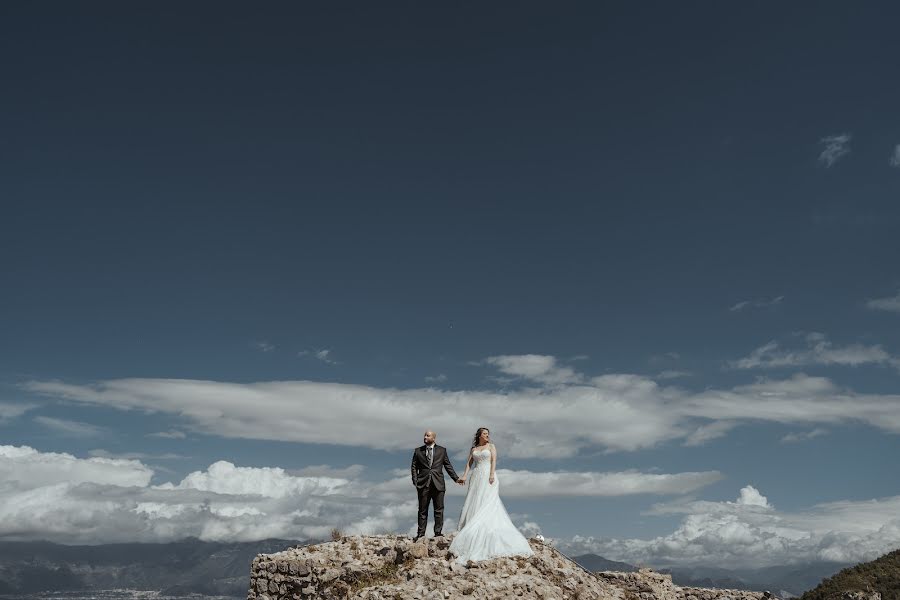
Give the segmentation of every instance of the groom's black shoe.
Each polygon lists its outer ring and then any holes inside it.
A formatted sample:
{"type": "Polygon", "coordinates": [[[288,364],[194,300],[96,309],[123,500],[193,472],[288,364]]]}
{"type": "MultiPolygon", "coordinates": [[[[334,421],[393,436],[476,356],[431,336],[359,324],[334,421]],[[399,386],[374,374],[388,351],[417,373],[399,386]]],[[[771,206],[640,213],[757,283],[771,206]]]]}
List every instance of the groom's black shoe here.
{"type": "Polygon", "coordinates": [[[425,536],[421,535],[417,535],[412,538],[413,543],[414,542],[417,542],[423,537],[425,536]]]}
{"type": "Polygon", "coordinates": [[[441,532],[437,532],[434,534],[434,538],[440,538],[444,537],[442,533],[441,532]]]}

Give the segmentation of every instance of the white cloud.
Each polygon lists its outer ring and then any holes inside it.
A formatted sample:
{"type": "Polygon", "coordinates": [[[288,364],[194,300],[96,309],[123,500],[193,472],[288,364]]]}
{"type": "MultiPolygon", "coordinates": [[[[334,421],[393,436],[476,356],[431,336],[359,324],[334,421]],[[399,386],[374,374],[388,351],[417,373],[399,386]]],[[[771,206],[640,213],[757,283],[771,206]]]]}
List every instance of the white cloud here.
{"type": "Polygon", "coordinates": [[[45,453],[26,447],[0,446],[0,538],[10,540],[46,539],[62,543],[107,543],[121,541],[169,541],[191,536],[206,540],[244,541],[270,538],[307,539],[327,536],[334,525],[349,533],[396,531],[407,526],[415,510],[415,497],[388,504],[381,498],[367,497],[372,485],[344,478],[293,476],[278,468],[239,467],[223,461],[212,464],[207,470],[190,473],[179,482],[149,486],[154,471],[138,461],[95,457],[82,460],[69,454],[45,453]]]}
{"type": "Polygon", "coordinates": [[[675,352],[666,352],[668,353],[653,355],[649,357],[649,361],[651,364],[670,363],[678,360],[682,357],[679,353],[675,352]]]}
{"type": "Polygon", "coordinates": [[[81,385],[52,382],[32,382],[24,386],[31,391],[65,399],[124,410],[160,412],[176,415],[188,426],[200,432],[226,437],[335,444],[388,450],[406,449],[426,426],[435,429],[446,445],[466,447],[478,426],[489,425],[506,456],[556,458],[574,456],[580,449],[597,444],[617,449],[637,449],[682,435],[679,426],[672,427],[671,416],[657,406],[684,393],[659,387],[651,380],[637,376],[605,376],[593,379],[591,385],[558,387],[551,390],[527,389],[509,393],[445,391],[430,388],[402,390],[343,384],[302,381],[241,384],[194,380],[124,379],[81,385]],[[428,423],[423,422],[420,407],[430,405],[428,423]]]}
{"type": "MultiPolygon", "coordinates": [[[[297,475],[273,467],[241,467],[222,460],[173,482],[150,486],[153,471],[139,461],[96,457],[83,459],[68,454],[40,452],[30,447],[0,446],[0,537],[11,540],[47,539],[63,543],[94,543],[124,541],[168,541],[194,535],[205,540],[255,540],[271,537],[298,539],[327,537],[333,526],[350,533],[398,532],[414,527],[415,500],[406,474],[385,482],[373,483],[358,479],[352,467],[345,477],[333,477],[341,471],[326,466],[310,467],[310,475],[297,475]]],[[[735,501],[718,502],[683,500],[655,504],[646,515],[684,515],[683,521],[672,533],[650,539],[620,539],[578,536],[562,545],[567,553],[595,552],[612,559],[663,566],[673,564],[718,564],[722,566],[762,566],[810,560],[866,561],[900,545],[900,496],[861,501],[843,501],[819,504],[802,511],[780,512],[757,488],[746,485],[735,501]]],[[[530,472],[499,469],[498,476],[504,498],[575,495],[600,497],[631,494],[684,494],[716,481],[722,476],[715,472],[660,474],[629,471],[617,473],[530,472]]],[[[450,486],[447,491],[458,496],[466,493],[462,487],[450,486]]],[[[540,527],[529,520],[522,528],[540,532],[540,527]]],[[[447,532],[455,526],[448,518],[447,532]]]]}
{"type": "Polygon", "coordinates": [[[258,342],[253,342],[252,346],[256,349],[260,351],[265,353],[270,352],[275,350],[275,345],[270,343],[266,341],[256,341],[258,342]]]}
{"type": "Polygon", "coordinates": [[[37,405],[24,403],[8,403],[0,402],[0,423],[14,419],[33,409],[37,408],[37,405]]]}
{"type": "Polygon", "coordinates": [[[857,394],[838,387],[826,378],[797,374],[789,379],[783,380],[761,379],[753,384],[736,387],[729,391],[709,390],[684,399],[678,406],[678,412],[714,420],[753,421],[765,421],[786,424],[819,424],[862,423],[893,433],[900,433],[900,395],[857,394]]]}
{"type": "Polygon", "coordinates": [[[731,368],[742,369],[773,368],[793,367],[811,365],[832,365],[857,366],[867,364],[890,365],[900,369],[900,360],[892,356],[879,345],[871,345],[853,344],[836,348],[822,333],[810,333],[805,336],[806,348],[792,350],[782,349],[778,342],[771,341],[755,349],[746,357],[727,363],[731,368]]]}
{"type": "MultiPolygon", "coordinates": [[[[539,472],[523,470],[496,469],[497,481],[501,495],[508,499],[562,498],[569,497],[616,497],[645,494],[658,495],[675,495],[691,493],[721,480],[724,476],[718,471],[667,473],[647,473],[634,470],[615,472],[584,472],[562,471],[539,472]]],[[[398,469],[393,472],[393,478],[372,486],[368,494],[393,502],[406,500],[410,492],[410,476],[407,469],[398,469]]],[[[447,485],[447,496],[464,497],[466,490],[465,486],[447,485]]],[[[464,464],[460,464],[457,472],[462,476],[464,464]]]]}
{"type": "Polygon", "coordinates": [[[486,364],[494,366],[502,373],[532,381],[547,384],[578,383],[583,378],[571,368],[558,365],[555,357],[547,355],[526,354],[528,355],[502,355],[489,357],[485,360],[486,364]]]}
{"type": "Polygon", "coordinates": [[[824,146],[818,160],[828,168],[832,166],[844,156],[850,152],[849,144],[852,138],[852,134],[844,133],[842,134],[823,137],[820,141],[824,146]]]}
{"type": "Polygon", "coordinates": [[[78,484],[87,482],[120,486],[147,486],[154,472],[136,460],[116,459],[101,457],[80,459],[70,454],[40,452],[28,446],[0,446],[0,481],[10,482],[25,489],[35,489],[40,487],[62,483],[78,484]]]}
{"type": "Polygon", "coordinates": [[[441,383],[446,382],[448,378],[445,374],[439,374],[435,376],[427,376],[424,378],[427,383],[441,383]]]}
{"type": "Polygon", "coordinates": [[[687,437],[684,442],[684,446],[701,446],[712,440],[722,438],[733,429],[740,425],[739,421],[720,420],[700,425],[692,432],[687,437]]]}
{"type": "Polygon", "coordinates": [[[765,508],[770,508],[767,498],[760,493],[755,487],[748,485],[740,490],[740,495],[736,502],[738,505],[753,506],[759,506],[765,508]]]}
{"type": "Polygon", "coordinates": [[[286,471],[292,475],[307,476],[313,476],[335,478],[342,478],[353,479],[358,477],[363,474],[366,469],[363,465],[357,464],[342,468],[335,468],[329,465],[312,465],[291,471],[286,471]]]}
{"type": "Polygon", "coordinates": [[[900,144],[897,144],[894,149],[893,153],[889,160],[890,166],[895,167],[900,167],[900,144]]]}
{"type": "Polygon", "coordinates": [[[817,428],[806,432],[792,432],[785,435],[781,440],[782,443],[794,443],[801,442],[820,437],[829,433],[825,428],[817,428]]]}
{"type": "Polygon", "coordinates": [[[752,308],[762,308],[780,305],[784,299],[784,295],[769,299],[747,300],[737,302],[728,309],[732,312],[737,312],[752,308]]]}
{"type": "MultiPolygon", "coordinates": [[[[376,484],[358,477],[365,471],[359,464],[339,470],[325,465],[311,466],[296,474],[277,467],[244,467],[225,461],[214,462],[207,469],[189,473],[178,482],[149,485],[154,471],[137,460],[96,457],[82,459],[68,454],[46,453],[27,447],[0,446],[0,539],[47,539],[64,543],[91,543],[125,541],[168,541],[194,535],[205,540],[256,540],[271,537],[298,539],[326,537],[334,526],[348,533],[396,532],[414,526],[416,498],[407,473],[376,484]]],[[[602,496],[636,494],[678,494],[698,489],[722,477],[716,472],[661,474],[635,473],[545,473],[500,470],[497,475],[507,497],[564,496],[602,496]]],[[[460,486],[449,486],[450,493],[459,496],[466,492],[460,486]]],[[[448,519],[446,531],[453,531],[452,519],[448,519]]]]}
{"type": "Polygon", "coordinates": [[[311,357],[326,363],[336,365],[340,363],[332,358],[332,353],[330,349],[316,349],[314,350],[306,350],[298,352],[298,357],[311,357]]]}
{"type": "Polygon", "coordinates": [[[692,376],[691,372],[680,370],[664,370],[656,375],[655,379],[670,379],[683,378],[692,376]]]}
{"type": "Polygon", "coordinates": [[[169,483],[156,486],[156,489],[178,490],[189,489],[214,492],[219,494],[240,496],[251,495],[260,495],[269,498],[283,498],[289,496],[300,496],[308,494],[327,495],[342,492],[349,482],[345,478],[292,476],[283,469],[266,467],[259,468],[251,467],[237,467],[228,461],[219,461],[209,466],[206,471],[196,471],[189,474],[177,485],[169,483]]]}
{"type": "Polygon", "coordinates": [[[525,521],[519,529],[527,537],[533,537],[542,534],[542,529],[540,525],[532,521],[525,521]]]}
{"type": "Polygon", "coordinates": [[[900,545],[900,496],[860,501],[842,501],[815,505],[805,510],[793,512],[778,511],[755,487],[747,486],[741,490],[739,498],[733,502],[690,501],[656,505],[648,514],[662,515],[685,514],[684,520],[672,533],[651,539],[623,539],[577,536],[562,544],[562,549],[572,554],[593,552],[610,559],[661,567],[672,565],[716,565],[724,567],[760,567],[810,561],[860,562],[870,560],[900,545]]]}
{"type": "Polygon", "coordinates": [[[873,310],[880,310],[900,313],[900,291],[896,296],[869,300],[866,303],[866,307],[873,310]]]}
{"type": "Polygon", "coordinates": [[[32,420],[60,434],[75,437],[95,437],[103,434],[105,430],[98,426],[87,423],[45,416],[36,416],[32,420]]]}
{"type": "Polygon", "coordinates": [[[473,433],[479,426],[489,426],[504,457],[556,459],[574,456],[584,450],[629,451],[680,441],[694,446],[719,437],[740,424],[766,422],[804,426],[831,426],[860,422],[890,433],[900,433],[900,395],[862,394],[835,386],[829,379],[798,374],[786,379],[761,379],[750,385],[694,392],[677,387],[664,386],[645,376],[613,374],[590,378],[579,376],[584,383],[495,392],[381,388],[337,383],[298,381],[243,383],[166,379],[117,379],[82,385],[53,381],[23,383],[24,389],[55,398],[109,408],[164,413],[181,419],[186,428],[221,437],[331,444],[387,450],[404,450],[418,442],[418,434],[427,427],[437,431],[443,446],[467,449],[473,433]],[[427,422],[421,417],[421,406],[430,406],[427,422]]]}
{"type": "Polygon", "coordinates": [[[187,435],[183,432],[175,429],[171,429],[167,431],[156,432],[152,433],[146,435],[146,437],[154,437],[170,439],[185,439],[187,435]]]}
{"type": "Polygon", "coordinates": [[[632,470],[621,472],[535,472],[498,469],[497,474],[502,484],[502,492],[505,497],[550,497],[573,496],[606,497],[640,494],[683,494],[695,491],[722,479],[722,474],[716,471],[675,473],[671,474],[645,473],[632,470]]]}
{"type": "Polygon", "coordinates": [[[181,460],[189,457],[172,453],[155,454],[136,452],[113,453],[104,449],[92,449],[87,452],[92,457],[114,458],[116,459],[137,460],[181,460]]]}

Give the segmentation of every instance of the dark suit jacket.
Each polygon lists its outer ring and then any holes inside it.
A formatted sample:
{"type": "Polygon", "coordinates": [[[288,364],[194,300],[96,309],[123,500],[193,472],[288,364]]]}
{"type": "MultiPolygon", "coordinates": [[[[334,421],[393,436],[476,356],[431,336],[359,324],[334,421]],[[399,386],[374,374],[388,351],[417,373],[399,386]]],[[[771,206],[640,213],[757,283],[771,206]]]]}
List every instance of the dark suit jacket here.
{"type": "Polygon", "coordinates": [[[435,444],[432,465],[429,467],[425,444],[417,448],[413,452],[411,467],[412,482],[418,488],[426,488],[429,484],[433,484],[437,490],[442,491],[446,489],[443,473],[445,469],[454,482],[459,479],[449,460],[446,448],[435,444]]]}

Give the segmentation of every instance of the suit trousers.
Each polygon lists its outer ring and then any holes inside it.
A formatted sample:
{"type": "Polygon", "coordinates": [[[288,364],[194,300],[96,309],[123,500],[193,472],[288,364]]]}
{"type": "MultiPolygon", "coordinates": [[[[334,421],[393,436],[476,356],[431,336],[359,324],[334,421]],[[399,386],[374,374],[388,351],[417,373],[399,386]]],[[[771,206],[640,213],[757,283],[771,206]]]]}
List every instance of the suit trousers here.
{"type": "Polygon", "coordinates": [[[434,533],[436,536],[442,534],[445,490],[439,490],[434,484],[429,476],[429,482],[423,487],[417,487],[419,505],[417,537],[425,535],[427,523],[429,504],[433,502],[434,526],[434,533]]]}

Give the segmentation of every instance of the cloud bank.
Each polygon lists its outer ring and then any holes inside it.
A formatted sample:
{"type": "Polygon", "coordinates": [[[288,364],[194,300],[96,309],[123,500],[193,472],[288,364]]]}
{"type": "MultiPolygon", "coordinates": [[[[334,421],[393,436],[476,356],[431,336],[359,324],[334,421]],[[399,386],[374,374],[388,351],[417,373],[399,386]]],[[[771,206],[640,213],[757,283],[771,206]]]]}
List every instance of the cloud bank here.
{"type": "Polygon", "coordinates": [[[862,501],[846,501],[818,504],[802,512],[783,512],[776,509],[755,487],[747,485],[742,489],[737,501],[715,502],[697,501],[655,505],[650,515],[686,515],[673,533],[647,540],[576,536],[569,540],[560,540],[561,549],[571,554],[595,553],[614,560],[663,566],[672,565],[715,565],[725,567],[760,567],[813,561],[856,562],[868,561],[900,545],[900,496],[862,501]]]}
{"type": "Polygon", "coordinates": [[[806,347],[792,350],[782,348],[777,341],[771,341],[755,349],[746,357],[728,363],[730,367],[738,369],[775,368],[796,367],[812,365],[838,365],[854,367],[867,364],[886,365],[900,369],[900,359],[891,355],[879,345],[850,344],[842,347],[833,345],[824,334],[814,332],[805,335],[806,347]]]}
{"type": "Polygon", "coordinates": [[[873,299],[866,302],[866,307],[873,310],[879,310],[900,313],[900,291],[896,296],[883,298],[873,299]]]}
{"type": "MultiPolygon", "coordinates": [[[[179,420],[178,429],[225,437],[309,443],[323,443],[391,451],[408,449],[411,432],[435,429],[443,446],[467,448],[473,430],[488,424],[504,457],[550,459],[572,457],[585,450],[632,451],[674,442],[689,445],[706,444],[749,422],[766,422],[803,427],[863,423],[885,432],[900,433],[900,394],[862,394],[837,386],[827,378],[799,374],[783,379],[760,378],[754,384],[693,392],[640,375],[614,374],[590,378],[528,355],[517,362],[510,357],[495,357],[505,373],[514,373],[523,380],[523,388],[501,392],[379,388],[350,384],[304,381],[241,383],[178,379],[115,379],[85,385],[53,381],[31,381],[22,388],[51,398],[120,410],[167,414],[179,420]],[[428,407],[428,423],[421,418],[422,407],[428,407]]],[[[878,346],[833,347],[824,339],[810,338],[808,348],[788,353],[768,344],[735,364],[739,368],[772,367],[802,364],[884,364],[895,360],[878,346]]]]}
{"type": "MultiPolygon", "coordinates": [[[[406,474],[379,483],[359,479],[360,468],[335,469],[322,465],[310,468],[305,476],[274,467],[244,467],[220,460],[175,482],[149,485],[154,471],[137,460],[96,457],[80,458],[64,453],[41,452],[29,447],[0,446],[0,540],[46,539],[62,543],[165,542],[192,536],[211,541],[249,541],[267,538],[323,539],[337,526],[349,534],[412,533],[417,505],[406,474]]],[[[900,544],[900,497],[818,504],[803,512],[781,512],[754,486],[745,486],[735,501],[720,502],[677,500],[653,505],[647,515],[682,515],[683,519],[672,533],[647,540],[579,536],[555,542],[569,554],[594,552],[608,558],[658,566],[674,564],[715,564],[723,566],[761,566],[811,560],[866,561],[900,544]]],[[[525,498],[541,495],[619,496],[639,493],[682,495],[721,478],[717,472],[662,474],[634,473],[538,473],[527,471],[498,470],[498,479],[504,498],[525,498]]],[[[539,525],[525,515],[517,517],[524,531],[540,531],[539,525]]],[[[457,497],[465,493],[463,489],[452,485],[448,492],[457,497]]],[[[453,531],[452,515],[448,515],[447,531],[453,531]]]]}
{"type": "MultiPolygon", "coordinates": [[[[81,459],[70,454],[42,452],[30,447],[0,446],[0,539],[15,540],[47,539],[63,543],[103,543],[133,541],[169,541],[191,536],[206,540],[248,541],[274,537],[289,539],[327,538],[333,526],[350,533],[411,532],[415,527],[416,499],[408,474],[399,473],[386,481],[374,482],[359,478],[365,469],[357,465],[336,470],[326,465],[311,466],[293,473],[277,467],[247,467],[217,460],[206,469],[189,473],[178,482],[150,485],[154,471],[139,460],[97,456],[81,459]]],[[[635,494],[673,495],[695,491],[722,478],[718,472],[660,474],[631,471],[619,473],[538,472],[498,470],[505,498],[556,496],[619,496],[635,494]]],[[[450,485],[449,493],[462,497],[465,489],[450,485]]]]}
{"type": "Polygon", "coordinates": [[[14,419],[37,407],[35,404],[17,403],[12,403],[0,402],[0,423],[14,419]]]}

